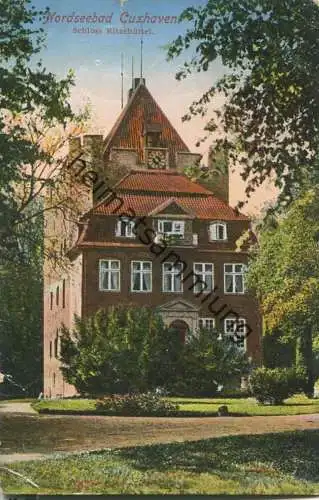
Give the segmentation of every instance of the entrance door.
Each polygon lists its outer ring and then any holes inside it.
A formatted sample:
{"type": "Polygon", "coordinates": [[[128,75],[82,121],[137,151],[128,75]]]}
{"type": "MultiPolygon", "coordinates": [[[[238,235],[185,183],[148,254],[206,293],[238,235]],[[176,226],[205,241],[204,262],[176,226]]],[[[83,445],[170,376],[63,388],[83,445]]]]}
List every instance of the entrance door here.
{"type": "Polygon", "coordinates": [[[174,329],[177,332],[181,339],[183,343],[185,342],[188,332],[189,332],[189,328],[186,322],[182,320],[175,320],[170,324],[170,328],[174,329]]]}

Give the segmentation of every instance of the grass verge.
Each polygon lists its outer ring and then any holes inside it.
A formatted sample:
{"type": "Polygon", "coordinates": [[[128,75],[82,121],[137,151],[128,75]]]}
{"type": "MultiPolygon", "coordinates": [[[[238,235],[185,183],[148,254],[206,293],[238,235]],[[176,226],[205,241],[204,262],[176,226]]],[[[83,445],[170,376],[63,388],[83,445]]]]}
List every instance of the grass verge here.
{"type": "Polygon", "coordinates": [[[264,494],[310,495],[319,493],[319,431],[302,431],[250,436],[234,436],[179,443],[149,445],[91,453],[83,453],[72,456],[33,462],[21,462],[8,466],[13,470],[27,477],[39,485],[39,489],[34,488],[21,479],[0,470],[1,483],[5,493],[46,493],[63,494],[76,493],[143,494],[241,494],[249,495],[264,494]]]}
{"type": "MultiPolygon", "coordinates": [[[[178,403],[180,408],[180,415],[191,416],[212,416],[217,415],[218,407],[227,404],[230,414],[244,416],[294,415],[319,413],[319,399],[310,399],[302,395],[297,395],[287,400],[283,405],[270,406],[258,404],[254,398],[218,398],[206,399],[184,398],[166,398],[172,401],[178,403]]],[[[62,400],[51,400],[39,401],[32,404],[33,408],[41,412],[64,413],[80,413],[94,414],[95,410],[95,399],[64,399],[62,400]]]]}

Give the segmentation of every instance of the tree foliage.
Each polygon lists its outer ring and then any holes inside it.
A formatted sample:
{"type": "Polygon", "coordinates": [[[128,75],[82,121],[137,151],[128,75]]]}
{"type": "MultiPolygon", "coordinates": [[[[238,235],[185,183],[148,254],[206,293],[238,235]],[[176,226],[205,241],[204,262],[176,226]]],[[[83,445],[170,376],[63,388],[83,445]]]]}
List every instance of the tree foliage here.
{"type": "Polygon", "coordinates": [[[271,175],[280,191],[279,202],[286,203],[290,201],[296,188],[302,185],[305,173],[312,177],[316,172],[316,154],[319,149],[319,93],[318,84],[319,36],[319,6],[312,0],[265,0],[261,2],[254,0],[239,1],[233,0],[208,0],[204,6],[186,8],[180,18],[191,23],[191,27],[168,47],[168,58],[172,59],[191,49],[193,54],[176,75],[177,79],[182,79],[195,72],[208,71],[214,61],[219,60],[226,67],[225,74],[196,101],[192,103],[184,120],[189,120],[193,115],[208,116],[206,128],[208,135],[219,129],[223,133],[215,142],[223,146],[232,164],[240,168],[243,179],[247,181],[246,191],[247,197],[271,175]],[[223,106],[212,109],[215,97],[225,98],[223,106]]]}
{"type": "Polygon", "coordinates": [[[79,392],[94,395],[125,393],[150,389],[168,384],[174,376],[181,346],[180,338],[164,326],[161,317],[148,308],[117,307],[108,311],[100,310],[94,315],[86,319],[75,318],[75,325],[71,331],[66,328],[62,328],[61,343],[61,350],[62,372],[68,382],[74,385],[79,392]]]}
{"type": "Polygon", "coordinates": [[[45,12],[35,9],[29,0],[2,0],[0,6],[1,33],[0,38],[0,246],[0,354],[1,370],[8,374],[29,393],[36,394],[41,388],[42,363],[41,359],[42,303],[42,273],[44,248],[43,239],[44,212],[66,206],[70,201],[70,195],[63,182],[63,168],[65,156],[65,144],[70,135],[81,131],[87,113],[74,114],[68,101],[75,77],[71,71],[61,79],[46,69],[39,58],[39,54],[44,45],[44,32],[40,26],[45,12]],[[44,195],[50,186],[54,194],[49,203],[44,204],[44,195]]]}
{"type": "MultiPolygon", "coordinates": [[[[311,337],[316,338],[318,334],[319,304],[319,249],[318,245],[319,227],[318,215],[319,211],[318,196],[318,189],[309,190],[291,204],[288,210],[283,211],[281,215],[269,225],[265,223],[260,233],[258,244],[251,256],[248,277],[248,283],[255,292],[261,304],[264,321],[265,331],[271,332],[279,329],[287,339],[296,339],[300,345],[303,369],[308,373],[308,379],[312,378],[312,360],[311,337]]],[[[309,379],[309,384],[314,385],[309,379]]]]}
{"type": "Polygon", "coordinates": [[[93,316],[87,319],[76,318],[74,327],[71,331],[64,327],[61,338],[61,350],[62,372],[68,382],[74,385],[80,393],[95,395],[137,392],[153,390],[159,387],[163,388],[174,394],[211,395],[216,393],[218,385],[230,385],[235,379],[240,380],[240,375],[247,369],[248,364],[244,354],[240,352],[232,342],[217,340],[217,334],[202,330],[190,336],[184,345],[177,331],[165,326],[159,314],[148,308],[118,307],[108,311],[99,311],[93,316]]]}
{"type": "Polygon", "coordinates": [[[0,267],[0,370],[13,380],[7,384],[5,391],[10,394],[15,393],[36,396],[41,391],[42,383],[42,306],[43,284],[41,271],[43,262],[43,222],[40,215],[32,220],[24,232],[23,238],[18,239],[19,247],[19,258],[14,261],[8,261],[0,267]]]}
{"type": "Polygon", "coordinates": [[[59,79],[52,73],[46,70],[38,56],[39,52],[44,46],[44,38],[43,29],[38,26],[45,13],[34,8],[29,0],[2,0],[0,8],[0,19],[2,30],[0,40],[0,58],[1,62],[0,75],[0,148],[1,152],[0,163],[0,259],[5,260],[9,258],[13,261],[17,252],[11,253],[12,246],[16,252],[16,239],[23,237],[22,226],[27,227],[31,219],[37,217],[43,208],[39,204],[46,187],[53,185],[54,172],[59,171],[62,159],[57,153],[57,148],[52,148],[52,131],[62,130],[64,135],[71,123],[81,125],[84,118],[84,114],[74,115],[69,102],[70,92],[75,80],[71,70],[65,78],[59,79]]]}
{"type": "Polygon", "coordinates": [[[248,374],[250,366],[245,354],[237,347],[236,343],[229,339],[225,338],[218,339],[218,333],[210,331],[206,329],[201,329],[197,332],[192,334],[189,340],[184,347],[180,369],[178,376],[173,386],[173,393],[181,395],[190,396],[194,395],[198,396],[209,397],[216,395],[223,388],[234,389],[238,389],[241,377],[248,374]]]}

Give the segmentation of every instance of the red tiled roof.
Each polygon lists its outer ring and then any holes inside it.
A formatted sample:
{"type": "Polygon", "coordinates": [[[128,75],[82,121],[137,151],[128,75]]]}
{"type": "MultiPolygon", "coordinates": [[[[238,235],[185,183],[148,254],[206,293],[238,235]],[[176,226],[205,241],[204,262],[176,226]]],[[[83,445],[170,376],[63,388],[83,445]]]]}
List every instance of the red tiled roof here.
{"type": "Polygon", "coordinates": [[[176,193],[203,194],[212,194],[209,190],[197,183],[192,181],[186,176],[176,171],[162,170],[132,170],[129,174],[122,179],[116,186],[115,191],[139,191],[176,193]]]}
{"type": "Polygon", "coordinates": [[[199,219],[244,220],[250,220],[247,216],[237,212],[223,201],[215,197],[212,192],[197,183],[192,181],[185,175],[173,170],[133,170],[114,186],[113,191],[118,198],[113,197],[113,202],[109,197],[104,200],[90,212],[99,215],[112,215],[122,213],[134,213],[138,216],[145,216],[161,205],[172,200],[172,193],[174,193],[173,200],[185,210],[191,212],[199,219]]]}
{"type": "MultiPolygon", "coordinates": [[[[159,205],[170,199],[170,195],[160,194],[156,195],[152,194],[135,194],[119,192],[117,194],[118,198],[108,203],[106,200],[95,208],[94,214],[101,215],[111,215],[125,213],[133,213],[139,216],[143,216],[147,215],[159,205]],[[119,206],[120,203],[119,198],[123,199],[123,205],[119,206]]],[[[176,201],[182,208],[193,211],[197,218],[202,219],[241,220],[249,220],[248,217],[237,212],[227,204],[211,195],[191,196],[177,196],[176,201]]]]}
{"type": "Polygon", "coordinates": [[[134,92],[106,138],[105,143],[105,149],[107,154],[112,147],[129,148],[137,150],[139,161],[142,161],[143,149],[141,139],[144,128],[146,124],[159,126],[161,129],[161,147],[168,148],[170,164],[175,165],[175,155],[177,151],[189,152],[188,148],[159,106],[144,84],[141,83],[134,92]]]}

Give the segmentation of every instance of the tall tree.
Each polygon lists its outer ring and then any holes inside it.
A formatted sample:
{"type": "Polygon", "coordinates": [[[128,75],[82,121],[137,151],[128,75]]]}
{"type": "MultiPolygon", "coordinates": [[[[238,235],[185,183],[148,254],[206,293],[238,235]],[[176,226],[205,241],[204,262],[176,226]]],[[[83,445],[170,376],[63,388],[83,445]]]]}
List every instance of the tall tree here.
{"type": "Polygon", "coordinates": [[[179,56],[190,48],[193,54],[176,75],[177,79],[182,79],[195,72],[208,71],[213,61],[220,60],[225,67],[225,74],[196,101],[192,103],[184,120],[190,120],[192,115],[209,116],[206,128],[208,135],[219,128],[224,134],[215,141],[224,147],[233,166],[240,168],[243,180],[247,180],[246,192],[248,196],[271,175],[280,191],[279,201],[285,204],[292,199],[294,190],[303,183],[305,172],[311,177],[316,173],[316,154],[319,150],[319,90],[318,86],[319,38],[319,5],[312,0],[243,0],[208,0],[204,6],[187,8],[181,15],[181,20],[188,21],[191,27],[168,47],[168,59],[179,56]],[[215,96],[223,96],[224,105],[212,110],[215,96]]]}
{"type": "Polygon", "coordinates": [[[83,116],[73,114],[69,101],[70,93],[74,80],[72,70],[64,79],[59,79],[45,68],[37,56],[44,45],[43,28],[37,27],[46,12],[36,10],[28,0],[2,0],[0,7],[0,22],[2,28],[0,38],[0,148],[1,152],[0,163],[0,259],[7,259],[19,232],[19,238],[22,237],[21,227],[28,225],[31,217],[37,217],[38,211],[33,214],[32,209],[39,210],[39,204],[33,202],[40,199],[46,186],[52,184],[52,173],[60,163],[56,155],[48,148],[43,147],[49,131],[59,127],[65,129],[70,122],[79,122],[83,116]],[[19,226],[18,232],[14,230],[19,226]]]}
{"type": "Polygon", "coordinates": [[[101,310],[91,317],[83,319],[75,318],[74,328],[70,330],[63,327],[61,339],[61,350],[62,372],[67,381],[75,386],[78,391],[83,394],[100,395],[111,393],[122,393],[153,389],[158,386],[165,386],[169,384],[176,373],[176,367],[181,346],[181,341],[178,335],[174,335],[170,329],[165,327],[159,314],[146,307],[139,308],[119,306],[108,311],[101,310]]]}
{"type": "Polygon", "coordinates": [[[42,276],[43,252],[43,224],[42,217],[32,218],[20,240],[18,237],[18,256],[14,261],[10,260],[0,267],[0,372],[5,373],[8,382],[5,386],[5,392],[24,394],[34,396],[40,392],[42,385],[42,307],[43,285],[42,276]]]}
{"type": "Polygon", "coordinates": [[[70,201],[66,186],[61,190],[63,185],[64,145],[69,135],[81,129],[85,117],[82,113],[74,114],[69,103],[70,92],[75,80],[71,70],[65,78],[60,79],[46,69],[39,58],[39,53],[44,46],[44,34],[40,24],[45,12],[35,9],[29,0],[2,0],[0,4],[0,21],[1,25],[0,44],[0,183],[0,369],[13,377],[16,383],[26,388],[29,393],[35,394],[40,389],[41,369],[42,274],[43,240],[43,210],[52,210],[70,201]],[[44,205],[43,196],[48,186],[53,190],[53,203],[44,205]]]}
{"type": "Polygon", "coordinates": [[[261,303],[266,333],[281,331],[287,339],[296,339],[298,347],[296,363],[307,379],[304,388],[308,395],[313,394],[314,376],[313,343],[318,339],[319,301],[319,224],[318,220],[319,204],[318,189],[311,189],[291,204],[288,210],[283,211],[276,221],[272,218],[271,223],[266,222],[259,236],[258,245],[252,255],[248,276],[248,283],[255,292],[261,303]]]}

